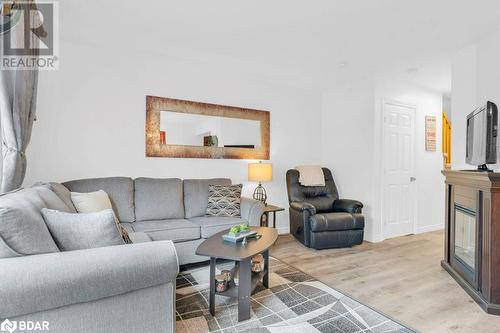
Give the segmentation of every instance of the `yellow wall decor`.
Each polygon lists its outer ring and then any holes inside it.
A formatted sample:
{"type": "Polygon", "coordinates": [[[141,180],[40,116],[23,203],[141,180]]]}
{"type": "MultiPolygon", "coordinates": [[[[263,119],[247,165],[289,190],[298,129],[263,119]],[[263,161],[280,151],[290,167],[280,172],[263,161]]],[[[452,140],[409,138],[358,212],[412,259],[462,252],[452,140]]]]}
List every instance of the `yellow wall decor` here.
{"type": "Polygon", "coordinates": [[[446,115],[443,111],[442,116],[442,149],[444,160],[445,168],[451,168],[451,123],[446,115]]]}

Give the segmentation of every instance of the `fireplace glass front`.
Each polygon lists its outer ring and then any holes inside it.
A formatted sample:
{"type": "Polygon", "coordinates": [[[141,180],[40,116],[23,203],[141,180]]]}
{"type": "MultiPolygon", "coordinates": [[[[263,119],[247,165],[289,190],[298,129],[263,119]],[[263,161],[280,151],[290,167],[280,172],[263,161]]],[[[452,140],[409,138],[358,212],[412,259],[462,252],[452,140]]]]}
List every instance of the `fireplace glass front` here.
{"type": "Polygon", "coordinates": [[[455,210],[454,251],[455,255],[466,267],[472,271],[475,271],[476,245],[476,216],[475,212],[463,207],[456,205],[455,210]]]}

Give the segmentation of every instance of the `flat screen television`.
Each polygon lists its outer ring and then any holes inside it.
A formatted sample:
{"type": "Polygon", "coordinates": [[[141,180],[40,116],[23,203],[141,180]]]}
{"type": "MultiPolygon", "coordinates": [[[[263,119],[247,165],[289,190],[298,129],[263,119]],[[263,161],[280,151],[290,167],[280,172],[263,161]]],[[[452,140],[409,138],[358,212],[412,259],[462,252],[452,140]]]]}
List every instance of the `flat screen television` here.
{"type": "Polygon", "coordinates": [[[498,113],[497,106],[493,103],[489,101],[486,104],[478,108],[467,116],[466,149],[466,160],[467,164],[477,166],[479,170],[489,171],[487,164],[497,164],[497,149],[496,142],[498,122],[498,113]]]}

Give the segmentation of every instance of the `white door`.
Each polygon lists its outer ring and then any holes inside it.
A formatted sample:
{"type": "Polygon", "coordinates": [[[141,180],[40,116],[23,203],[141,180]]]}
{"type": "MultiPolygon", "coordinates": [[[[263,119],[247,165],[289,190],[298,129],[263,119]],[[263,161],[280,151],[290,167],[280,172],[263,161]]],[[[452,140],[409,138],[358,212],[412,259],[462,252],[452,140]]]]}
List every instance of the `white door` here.
{"type": "Polygon", "coordinates": [[[416,205],[416,194],[414,172],[414,159],[415,107],[393,102],[384,101],[383,106],[383,154],[382,197],[382,211],[383,233],[384,238],[390,238],[414,233],[416,205]]]}

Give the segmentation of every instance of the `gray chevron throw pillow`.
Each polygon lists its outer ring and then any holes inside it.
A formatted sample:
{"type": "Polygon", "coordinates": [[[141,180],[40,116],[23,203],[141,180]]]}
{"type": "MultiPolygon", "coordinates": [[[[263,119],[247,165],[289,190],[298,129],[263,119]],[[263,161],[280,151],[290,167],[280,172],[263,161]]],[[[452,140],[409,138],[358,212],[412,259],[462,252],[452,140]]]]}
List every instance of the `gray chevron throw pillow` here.
{"type": "Polygon", "coordinates": [[[238,185],[225,186],[219,185],[209,185],[208,204],[206,214],[208,216],[216,216],[239,217],[241,216],[240,208],[242,185],[238,183],[238,185]]]}

